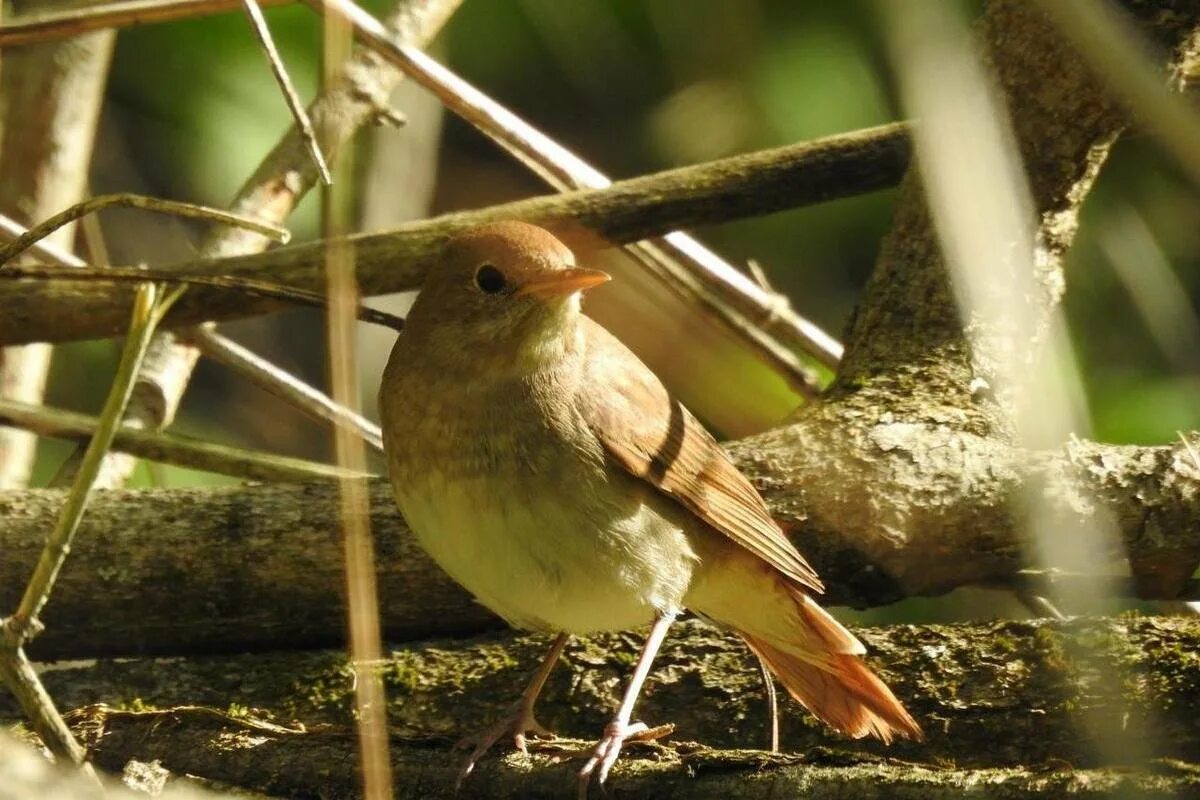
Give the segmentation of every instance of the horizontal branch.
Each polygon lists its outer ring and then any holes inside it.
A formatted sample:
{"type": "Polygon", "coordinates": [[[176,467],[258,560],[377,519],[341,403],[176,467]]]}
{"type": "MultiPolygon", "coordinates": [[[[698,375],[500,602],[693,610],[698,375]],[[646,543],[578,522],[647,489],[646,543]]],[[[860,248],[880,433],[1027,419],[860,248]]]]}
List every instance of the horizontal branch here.
{"type": "MultiPolygon", "coordinates": [[[[618,763],[610,790],[623,797],[878,797],[884,785],[888,797],[961,797],[965,784],[979,797],[1056,797],[1147,789],[1185,794],[1200,789],[1200,729],[1196,725],[1200,663],[1189,656],[1200,642],[1200,620],[1192,618],[1125,618],[874,628],[855,631],[869,647],[869,661],[923,724],[928,741],[884,746],[868,740],[846,741],[818,725],[791,699],[782,705],[782,755],[753,750],[766,740],[761,678],[741,640],[694,620],[675,625],[647,682],[636,716],[650,724],[675,723],[675,733],[660,746],[631,746],[618,763]]],[[[161,761],[168,769],[283,796],[349,797],[355,795],[350,672],[341,653],[279,653],[172,660],[166,681],[161,660],[135,659],[58,668],[45,674],[49,686],[67,707],[100,702],[166,709],[131,712],[88,706],[71,715],[100,765],[117,770],[131,758],[161,761]],[[221,711],[233,706],[256,711],[231,717],[221,711]]],[[[448,798],[463,755],[449,747],[461,734],[478,729],[505,708],[548,643],[545,638],[502,636],[464,643],[437,641],[398,647],[379,667],[388,691],[397,797],[448,798]]],[[[553,730],[572,738],[530,758],[504,753],[486,757],[464,788],[472,797],[556,796],[568,794],[581,760],[570,756],[598,734],[619,697],[640,637],[616,634],[572,640],[539,702],[539,718],[553,730]]]]}
{"type": "MultiPolygon", "coordinates": [[[[1134,568],[1134,585],[1141,596],[1175,599],[1185,590],[1200,558],[1200,471],[1184,447],[1120,447],[1078,442],[1063,452],[1023,453],[1000,443],[943,428],[883,422],[860,429],[832,426],[818,416],[824,405],[800,423],[733,444],[734,458],[762,489],[774,514],[824,578],[827,604],[865,606],[888,603],[909,596],[935,596],[965,585],[1033,587],[1027,569],[1054,567],[1034,562],[1031,530],[1016,503],[1028,486],[1046,487],[1058,530],[1113,560],[1128,557],[1134,568]],[[1122,542],[1094,542],[1097,521],[1112,518],[1119,528],[1122,542]]],[[[340,645],[344,627],[343,582],[334,486],[307,484],[99,493],[45,615],[47,630],[29,649],[38,657],[108,653],[221,651],[340,645]]],[[[384,480],[371,483],[372,526],[376,539],[385,636],[393,641],[477,631],[500,623],[432,564],[405,525],[384,480]]],[[[61,503],[61,493],[44,490],[0,494],[0,608],[36,558],[43,533],[61,503]]]]}
{"type": "MultiPolygon", "coordinates": [[[[673,230],[715,224],[879,189],[897,183],[909,159],[909,145],[903,124],[892,125],[715,161],[618,182],[608,188],[541,197],[415,222],[390,232],[351,237],[363,294],[376,295],[419,288],[431,260],[446,238],[465,229],[496,219],[521,219],[550,226],[581,251],[660,236],[673,230]]],[[[19,280],[0,284],[0,306],[8,310],[0,319],[0,344],[81,339],[115,335],[125,328],[131,296],[129,287],[93,282],[19,280]]],[[[323,241],[248,256],[186,263],[171,267],[190,274],[241,276],[281,283],[308,291],[323,291],[323,241]]],[[[244,317],[280,309],[280,301],[194,287],[173,310],[165,325],[179,326],[244,317]]]]}

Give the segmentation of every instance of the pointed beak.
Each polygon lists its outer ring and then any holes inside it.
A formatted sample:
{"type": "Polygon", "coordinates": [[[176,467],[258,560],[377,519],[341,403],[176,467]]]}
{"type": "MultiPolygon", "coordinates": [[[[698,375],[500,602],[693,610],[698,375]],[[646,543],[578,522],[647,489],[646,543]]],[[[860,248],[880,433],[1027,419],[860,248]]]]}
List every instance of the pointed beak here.
{"type": "Polygon", "coordinates": [[[541,298],[548,298],[568,295],[574,292],[589,289],[607,282],[612,278],[608,273],[598,270],[582,268],[572,268],[564,270],[549,270],[533,275],[515,292],[515,296],[533,296],[541,298]]]}

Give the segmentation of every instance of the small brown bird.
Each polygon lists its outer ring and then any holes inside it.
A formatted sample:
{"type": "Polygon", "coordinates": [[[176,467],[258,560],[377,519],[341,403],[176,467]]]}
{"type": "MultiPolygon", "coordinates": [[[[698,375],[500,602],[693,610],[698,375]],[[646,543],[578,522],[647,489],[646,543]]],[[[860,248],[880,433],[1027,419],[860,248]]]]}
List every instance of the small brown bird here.
{"type": "Polygon", "coordinates": [[[413,306],[382,378],[380,406],[392,486],[405,519],[434,560],[487,607],[516,627],[560,634],[512,713],[483,733],[459,780],[498,739],[509,734],[523,751],[527,733],[547,734],[533,717],[533,705],[568,636],[652,625],[622,703],[579,776],[583,796],[594,770],[602,784],[625,741],[647,728],[630,722],[634,703],[668,627],[684,607],[737,631],[800,704],[846,736],[921,737],[921,729],[883,682],[862,663],[863,645],[810,597],[823,588],[816,574],[774,522],[760,496],[703,426],[669,394],[652,372],[612,335],[580,313],[582,291],[608,281],[604,272],[577,267],[571,250],[546,231],[524,223],[489,224],[450,241],[413,306]]]}

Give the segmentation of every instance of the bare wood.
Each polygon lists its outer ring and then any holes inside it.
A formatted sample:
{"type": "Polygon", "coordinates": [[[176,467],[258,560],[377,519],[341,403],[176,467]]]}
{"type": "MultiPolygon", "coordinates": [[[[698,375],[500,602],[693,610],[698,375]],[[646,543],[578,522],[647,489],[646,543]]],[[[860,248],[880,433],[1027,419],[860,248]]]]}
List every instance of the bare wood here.
{"type": "MultiPolygon", "coordinates": [[[[113,41],[112,34],[98,33],[77,40],[4,53],[2,140],[0,144],[0,212],[9,216],[14,224],[34,222],[82,198],[113,41]]],[[[27,402],[40,402],[52,353],[49,347],[35,343],[29,347],[0,349],[0,397],[27,402]]],[[[25,432],[0,428],[0,487],[20,487],[27,482],[35,454],[35,439],[25,432]]],[[[71,232],[65,229],[48,244],[69,250],[71,232]]],[[[27,2],[15,4],[18,10],[52,4],[27,2]]]]}
{"type": "MultiPolygon", "coordinates": [[[[878,189],[893,184],[908,163],[909,147],[903,126],[896,124],[701,164],[615,183],[610,188],[542,197],[415,222],[388,233],[353,236],[361,288],[366,296],[420,288],[429,261],[446,238],[466,228],[497,219],[521,219],[549,226],[580,251],[656,237],[675,229],[715,224],[878,189]]],[[[61,283],[50,286],[0,283],[0,304],[16,312],[0,319],[0,343],[87,338],[112,335],[123,329],[129,292],[125,287],[61,283]]],[[[264,254],[204,260],[175,266],[178,270],[203,274],[253,275],[310,290],[320,290],[323,242],[280,248],[264,254]]],[[[165,323],[169,326],[189,325],[201,321],[240,318],[274,310],[279,306],[259,299],[223,296],[197,289],[183,299],[165,323]]]]}
{"type": "MultiPolygon", "coordinates": [[[[857,629],[872,664],[925,723],[929,741],[882,746],[869,740],[847,741],[811,724],[790,698],[782,706],[784,754],[774,757],[760,750],[738,750],[760,740],[766,721],[756,666],[740,641],[693,620],[675,626],[649,679],[638,716],[650,724],[672,721],[678,729],[662,746],[631,748],[617,764],[612,791],[630,797],[824,797],[828,796],[961,797],[965,781],[979,797],[1056,797],[1150,786],[1194,793],[1200,781],[1200,729],[1195,725],[1200,667],[1191,655],[1200,641],[1200,620],[1189,618],[1118,618],[857,629]],[[1139,738],[1141,750],[1113,755],[1099,750],[1091,731],[1122,728],[1139,738]]],[[[72,716],[77,729],[88,732],[99,764],[116,768],[129,758],[162,759],[167,768],[288,796],[349,796],[354,793],[351,682],[343,653],[307,653],[172,659],[168,681],[162,663],[147,659],[79,666],[47,673],[52,689],[72,706],[137,698],[148,705],[170,710],[133,713],[87,707],[72,716]],[[258,712],[236,719],[218,711],[233,705],[275,713],[270,723],[258,712]]],[[[395,648],[379,667],[387,683],[399,797],[449,797],[463,754],[449,749],[458,734],[501,712],[546,649],[546,638],[504,636],[464,642],[421,642],[395,648]]],[[[550,758],[586,746],[621,693],[621,676],[638,650],[637,638],[616,634],[571,641],[538,706],[542,721],[572,739],[529,759],[510,753],[487,758],[463,788],[473,797],[556,796],[570,786],[580,761],[552,764],[550,758]]]]}
{"type": "MultiPolygon", "coordinates": [[[[229,11],[238,8],[242,0],[126,0],[122,2],[111,2],[50,13],[22,14],[0,27],[0,47],[9,47],[78,36],[87,32],[163,22],[229,11]]],[[[291,0],[261,0],[263,5],[280,5],[291,0]]]]}

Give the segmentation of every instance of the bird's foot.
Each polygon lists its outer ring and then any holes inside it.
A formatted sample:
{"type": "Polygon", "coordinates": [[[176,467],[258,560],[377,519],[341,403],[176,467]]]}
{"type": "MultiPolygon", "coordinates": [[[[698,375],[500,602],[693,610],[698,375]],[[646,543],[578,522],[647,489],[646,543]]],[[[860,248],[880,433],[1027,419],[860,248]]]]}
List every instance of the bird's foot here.
{"type": "Polygon", "coordinates": [[[603,736],[591,752],[590,757],[578,774],[579,786],[579,800],[586,800],[592,776],[598,770],[597,783],[603,786],[613,765],[617,759],[625,742],[652,741],[665,737],[674,731],[674,724],[665,724],[651,728],[641,722],[630,724],[614,720],[606,726],[603,736]]]}
{"type": "Polygon", "coordinates": [[[535,719],[532,709],[519,702],[517,705],[492,725],[482,731],[465,737],[457,743],[456,749],[473,748],[469,758],[460,771],[456,780],[456,791],[473,770],[477,762],[501,739],[508,735],[512,735],[515,749],[527,754],[529,737],[556,739],[555,734],[548,730],[535,719]]]}

